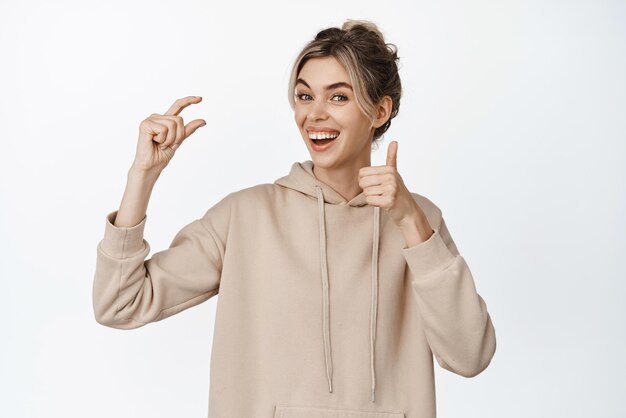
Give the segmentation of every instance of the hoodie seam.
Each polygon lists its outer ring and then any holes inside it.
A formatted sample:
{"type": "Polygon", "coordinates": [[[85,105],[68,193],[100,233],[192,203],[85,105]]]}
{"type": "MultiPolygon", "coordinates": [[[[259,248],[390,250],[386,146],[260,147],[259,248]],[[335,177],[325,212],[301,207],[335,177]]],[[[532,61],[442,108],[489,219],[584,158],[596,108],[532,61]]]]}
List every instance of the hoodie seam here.
{"type": "Polygon", "coordinates": [[[205,225],[203,220],[201,218],[199,221],[202,226],[209,234],[213,240],[219,251],[220,252],[221,264],[223,264],[223,260],[225,256],[225,247],[217,233],[210,228],[205,225]]]}

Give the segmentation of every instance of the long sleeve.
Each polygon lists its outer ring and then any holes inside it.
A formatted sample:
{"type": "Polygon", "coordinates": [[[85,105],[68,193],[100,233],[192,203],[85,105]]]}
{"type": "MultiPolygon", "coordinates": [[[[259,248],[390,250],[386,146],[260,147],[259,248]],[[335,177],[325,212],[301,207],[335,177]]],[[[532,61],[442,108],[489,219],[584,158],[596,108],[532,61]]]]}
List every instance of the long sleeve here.
{"type": "Polygon", "coordinates": [[[411,276],[413,292],[416,298],[423,321],[427,340],[437,361],[442,368],[465,377],[472,377],[483,371],[490,363],[496,348],[495,330],[484,300],[477,292],[472,274],[465,260],[460,254],[449,232],[442,216],[440,225],[427,240],[415,246],[401,249],[407,262],[411,276]]]}
{"type": "Polygon", "coordinates": [[[115,227],[114,221],[118,211],[113,211],[106,216],[104,236],[97,246],[97,259],[92,291],[93,308],[96,321],[105,326],[121,329],[134,329],[164,319],[207,300],[218,293],[230,213],[225,198],[210,209],[201,217],[183,227],[175,236],[168,249],[155,253],[150,259],[145,260],[150,251],[150,244],[143,238],[147,215],[137,225],[130,227],[115,227]]]}

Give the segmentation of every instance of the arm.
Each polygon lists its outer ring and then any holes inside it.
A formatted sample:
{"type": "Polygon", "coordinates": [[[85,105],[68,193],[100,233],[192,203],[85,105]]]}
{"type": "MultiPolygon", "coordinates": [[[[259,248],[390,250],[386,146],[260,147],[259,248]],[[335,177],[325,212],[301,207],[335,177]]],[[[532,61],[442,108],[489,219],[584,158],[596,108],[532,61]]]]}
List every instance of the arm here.
{"type": "Polygon", "coordinates": [[[137,168],[133,164],[127,174],[127,182],[123,197],[117,215],[114,219],[116,227],[127,227],[136,226],[145,216],[150,197],[155,184],[159,177],[161,172],[156,170],[148,171],[137,168]]]}
{"type": "Polygon", "coordinates": [[[426,337],[436,359],[442,368],[465,377],[472,377],[483,371],[489,364],[495,352],[496,346],[495,330],[484,300],[477,292],[471,272],[464,258],[460,255],[442,216],[439,227],[433,229],[434,233],[426,240],[417,245],[402,248],[402,253],[406,260],[411,274],[412,286],[424,324],[426,337]]]}
{"type": "Polygon", "coordinates": [[[147,215],[136,225],[128,227],[115,226],[118,211],[111,212],[106,217],[104,237],[97,247],[97,259],[92,294],[95,319],[100,324],[114,328],[125,329],[137,328],[152,322],[159,321],[205,301],[218,293],[230,213],[226,197],[209,209],[201,218],[186,225],[177,233],[168,249],[153,254],[152,258],[145,260],[150,251],[150,245],[143,237],[147,215]]]}

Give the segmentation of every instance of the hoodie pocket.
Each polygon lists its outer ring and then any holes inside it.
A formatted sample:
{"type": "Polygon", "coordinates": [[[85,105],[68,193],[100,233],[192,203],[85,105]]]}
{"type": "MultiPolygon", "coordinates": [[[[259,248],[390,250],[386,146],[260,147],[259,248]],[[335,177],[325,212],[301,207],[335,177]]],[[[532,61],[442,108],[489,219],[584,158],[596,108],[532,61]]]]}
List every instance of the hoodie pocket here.
{"type": "Polygon", "coordinates": [[[367,411],[365,411],[342,409],[336,409],[306,406],[276,405],[275,409],[274,418],[405,418],[405,414],[401,412],[367,411]]]}

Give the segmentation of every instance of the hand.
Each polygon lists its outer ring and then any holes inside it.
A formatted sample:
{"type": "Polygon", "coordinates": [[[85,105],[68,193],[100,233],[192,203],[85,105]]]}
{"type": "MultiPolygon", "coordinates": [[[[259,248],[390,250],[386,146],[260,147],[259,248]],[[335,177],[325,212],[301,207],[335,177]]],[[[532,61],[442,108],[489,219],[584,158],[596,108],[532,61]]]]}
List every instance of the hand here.
{"type": "Polygon", "coordinates": [[[397,169],[397,151],[398,145],[397,141],[392,141],[388,147],[386,165],[363,167],[359,170],[359,185],[363,190],[366,196],[366,203],[384,208],[396,225],[404,231],[414,231],[417,225],[418,231],[430,234],[432,229],[428,223],[425,215],[405,185],[397,169]]]}
{"type": "Polygon", "coordinates": [[[189,136],[199,128],[206,125],[206,121],[199,119],[194,120],[185,125],[182,117],[178,116],[183,109],[193,103],[199,103],[203,98],[196,96],[190,96],[176,100],[164,115],[154,113],[141,122],[136,154],[133,166],[139,170],[147,172],[159,172],[165,168],[174,155],[176,148],[189,136]]]}

